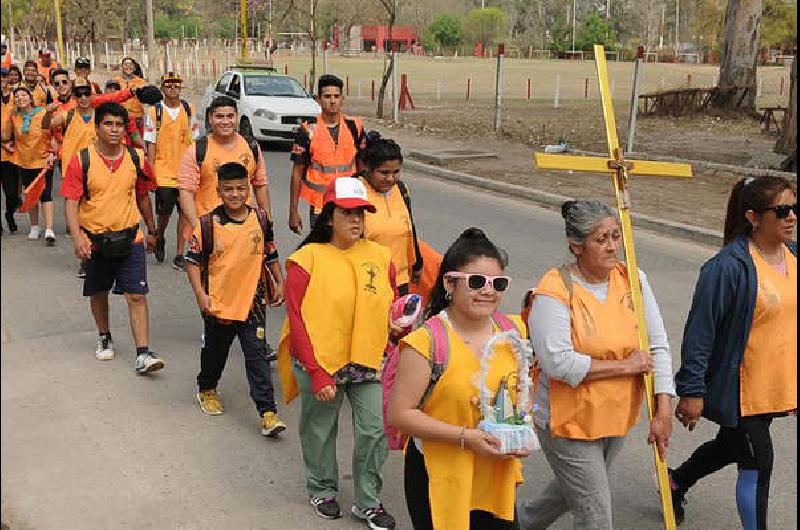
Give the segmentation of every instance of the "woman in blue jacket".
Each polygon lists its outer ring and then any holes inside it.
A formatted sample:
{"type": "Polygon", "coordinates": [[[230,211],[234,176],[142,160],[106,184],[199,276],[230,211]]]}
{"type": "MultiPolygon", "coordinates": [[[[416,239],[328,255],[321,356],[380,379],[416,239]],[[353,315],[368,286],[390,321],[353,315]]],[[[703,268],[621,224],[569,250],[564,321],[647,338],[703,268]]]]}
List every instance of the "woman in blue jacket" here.
{"type": "Polygon", "coordinates": [[[725,247],[702,267],[684,332],[681,367],[676,376],[677,393],[680,399],[675,415],[690,431],[694,429],[701,415],[721,426],[717,436],[699,447],[687,461],[670,473],[676,521],[684,520],[684,495],[698,480],[732,463],[739,467],[735,498],[744,530],[766,530],[770,475],[774,464],[770,427],[773,418],[797,412],[797,245],[792,239],[797,223],[796,191],[790,182],[780,177],[749,177],[735,184],[729,200],[724,235],[725,247]]]}

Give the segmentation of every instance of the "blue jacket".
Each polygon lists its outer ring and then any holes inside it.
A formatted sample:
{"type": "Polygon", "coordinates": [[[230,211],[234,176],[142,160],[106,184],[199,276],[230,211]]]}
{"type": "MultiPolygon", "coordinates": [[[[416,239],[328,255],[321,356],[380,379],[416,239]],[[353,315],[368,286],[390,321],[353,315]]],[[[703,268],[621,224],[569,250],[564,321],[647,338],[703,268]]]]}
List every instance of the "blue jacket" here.
{"type": "MultiPolygon", "coordinates": [[[[703,416],[721,426],[734,427],[738,425],[740,409],[740,378],[739,371],[751,328],[756,302],[758,285],[755,265],[749,252],[749,237],[740,237],[730,243],[702,266],[697,283],[692,304],[684,330],[681,366],[675,378],[677,394],[683,397],[704,397],[703,416]]],[[[797,256],[797,243],[793,240],[786,245],[797,256]]]]}

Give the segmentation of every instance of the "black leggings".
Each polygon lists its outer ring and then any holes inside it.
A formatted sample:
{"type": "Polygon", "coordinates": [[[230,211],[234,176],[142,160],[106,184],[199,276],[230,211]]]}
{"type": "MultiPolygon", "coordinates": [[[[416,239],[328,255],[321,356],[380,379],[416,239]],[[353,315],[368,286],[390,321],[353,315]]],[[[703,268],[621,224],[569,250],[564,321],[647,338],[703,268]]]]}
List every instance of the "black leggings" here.
{"type": "Polygon", "coordinates": [[[19,185],[19,178],[16,166],[9,161],[3,160],[0,164],[0,176],[2,183],[2,189],[5,196],[6,206],[5,210],[6,214],[13,214],[19,205],[20,192],[19,185]]]}
{"type": "MultiPolygon", "coordinates": [[[[433,530],[432,517],[430,504],[428,476],[424,461],[424,456],[416,447],[414,441],[410,440],[406,451],[404,473],[404,484],[407,507],[414,530],[433,530]]],[[[493,514],[484,511],[474,510],[470,512],[470,530],[519,530],[517,520],[513,522],[496,518],[493,514]]]]}
{"type": "MultiPolygon", "coordinates": [[[[40,203],[52,202],[53,170],[51,169],[46,172],[45,177],[45,187],[39,200],[40,203]]],[[[18,169],[20,178],[22,183],[23,189],[28,186],[34,181],[41,171],[41,169],[28,169],[19,167],[18,169]]]]}
{"type": "Polygon", "coordinates": [[[703,477],[710,475],[732,463],[737,463],[739,471],[736,488],[736,500],[740,517],[744,530],[766,530],[770,481],[774,457],[770,429],[771,422],[775,416],[770,414],[742,417],[735,428],[721,427],[716,437],[697,448],[689,459],[673,472],[673,478],[680,489],[687,490],[703,477]]]}

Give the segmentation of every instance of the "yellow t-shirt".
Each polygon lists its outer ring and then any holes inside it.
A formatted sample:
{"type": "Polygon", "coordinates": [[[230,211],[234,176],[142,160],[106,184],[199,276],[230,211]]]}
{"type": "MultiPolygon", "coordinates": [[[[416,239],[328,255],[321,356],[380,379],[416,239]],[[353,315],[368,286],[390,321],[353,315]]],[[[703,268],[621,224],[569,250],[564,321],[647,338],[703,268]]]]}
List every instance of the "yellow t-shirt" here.
{"type": "Polygon", "coordinates": [[[786,271],[785,275],[771,266],[751,247],[750,252],[756,267],[758,282],[757,298],[753,320],[740,370],[740,404],[742,416],[784,412],[797,408],[797,259],[790,251],[785,251],[786,271]]]}
{"type": "MultiPolygon", "coordinates": [[[[500,460],[478,456],[451,443],[423,441],[422,449],[429,478],[429,493],[433,525],[438,530],[469,530],[469,511],[480,510],[492,513],[498,518],[510,521],[514,520],[515,491],[518,484],[523,482],[522,464],[518,459],[500,460]]],[[[481,418],[480,410],[473,400],[479,396],[480,361],[478,355],[467,346],[449,324],[445,324],[449,345],[449,358],[447,366],[422,408],[423,412],[436,419],[452,425],[476,428],[481,418]]],[[[515,390],[517,364],[514,353],[508,344],[498,344],[488,372],[487,387],[493,393],[497,391],[503,378],[511,382],[510,389],[515,390]]],[[[431,340],[429,332],[423,327],[406,336],[401,343],[414,349],[427,359],[431,359],[431,340]]],[[[525,328],[518,316],[510,316],[522,336],[525,332],[525,328]]]]}

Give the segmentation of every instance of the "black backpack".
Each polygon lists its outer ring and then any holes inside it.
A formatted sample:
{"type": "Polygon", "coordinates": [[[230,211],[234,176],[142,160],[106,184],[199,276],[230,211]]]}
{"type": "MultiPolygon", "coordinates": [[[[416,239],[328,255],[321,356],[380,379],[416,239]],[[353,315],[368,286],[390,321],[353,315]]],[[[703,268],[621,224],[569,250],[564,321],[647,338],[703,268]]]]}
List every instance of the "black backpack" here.
{"type": "MultiPolygon", "coordinates": [[[[198,139],[195,144],[196,154],[196,163],[199,169],[201,168],[206,156],[208,147],[208,134],[198,139]]],[[[247,141],[253,155],[256,165],[258,164],[260,149],[258,142],[254,139],[245,137],[246,142],[247,141]]]]}
{"type": "MultiPolygon", "coordinates": [[[[90,161],[89,148],[84,148],[79,153],[79,157],[82,170],[83,198],[88,201],[90,197],[88,182],[88,176],[90,161]]],[[[149,181],[150,179],[143,171],[140,158],[136,150],[132,147],[126,145],[125,147],[134,164],[138,178],[142,180],[149,181]]]]}

